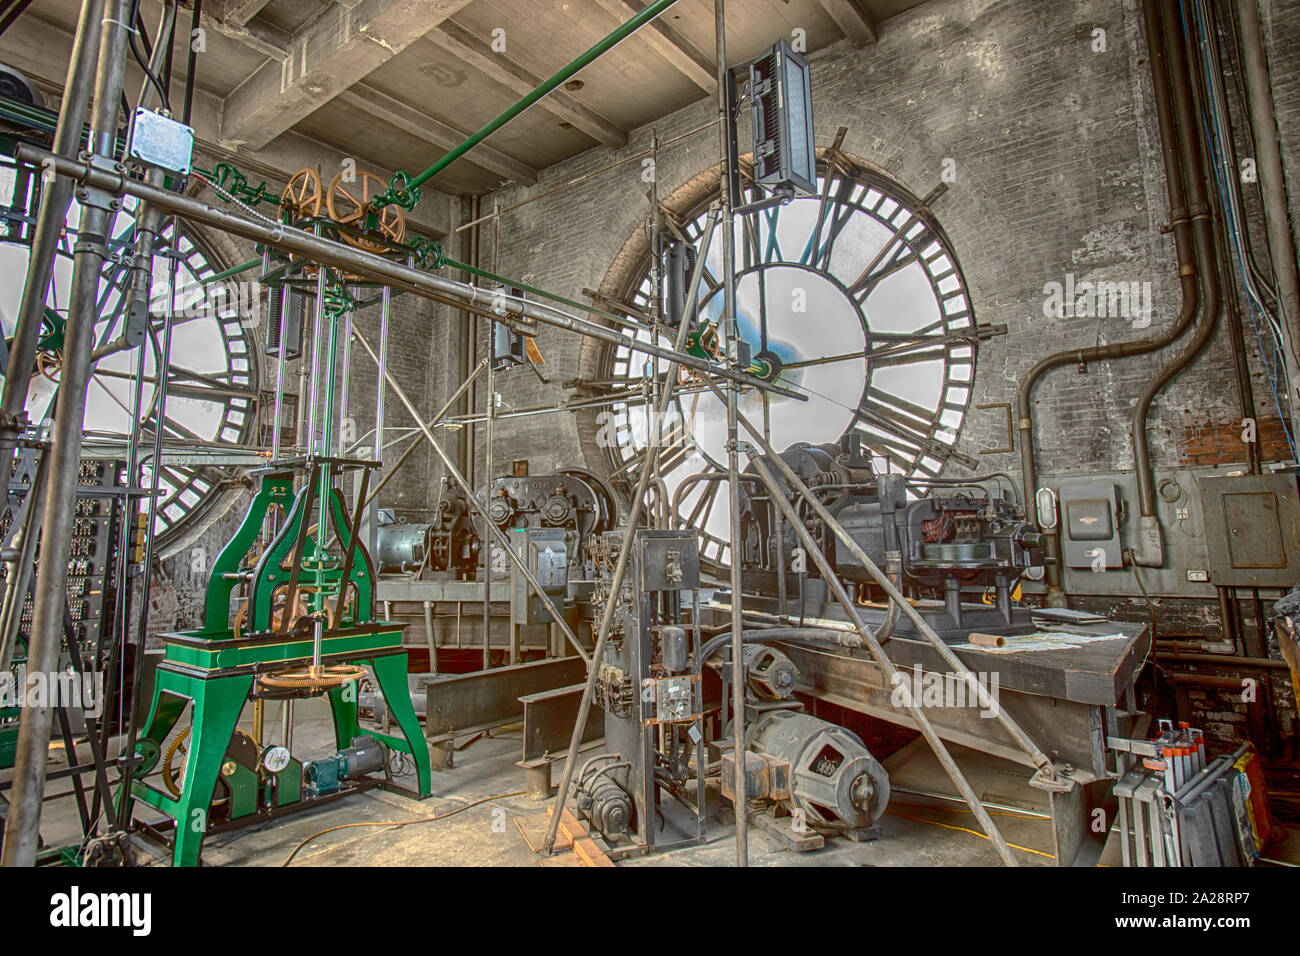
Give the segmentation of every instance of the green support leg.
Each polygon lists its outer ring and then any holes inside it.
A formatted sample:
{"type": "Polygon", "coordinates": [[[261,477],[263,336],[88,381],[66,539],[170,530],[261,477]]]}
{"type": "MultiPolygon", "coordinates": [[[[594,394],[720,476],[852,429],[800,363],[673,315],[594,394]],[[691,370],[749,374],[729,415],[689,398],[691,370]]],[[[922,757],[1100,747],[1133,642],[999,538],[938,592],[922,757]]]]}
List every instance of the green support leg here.
{"type": "Polygon", "coordinates": [[[373,658],[369,662],[373,669],[378,687],[393,718],[402,732],[404,739],[391,735],[375,734],[393,749],[410,754],[416,763],[419,798],[423,799],[431,795],[431,768],[427,744],[411,700],[407,677],[408,656],[404,653],[373,658]]]}
{"type": "Polygon", "coordinates": [[[353,739],[362,734],[358,719],[357,694],[357,682],[351,682],[327,691],[332,713],[337,745],[340,750],[350,747],[353,739]]]}
{"type": "Polygon", "coordinates": [[[198,866],[202,841],[207,827],[207,815],[220,769],[239,718],[252,687],[252,675],[190,681],[193,691],[193,729],[180,797],[176,802],[176,822],[173,866],[198,866]]]}

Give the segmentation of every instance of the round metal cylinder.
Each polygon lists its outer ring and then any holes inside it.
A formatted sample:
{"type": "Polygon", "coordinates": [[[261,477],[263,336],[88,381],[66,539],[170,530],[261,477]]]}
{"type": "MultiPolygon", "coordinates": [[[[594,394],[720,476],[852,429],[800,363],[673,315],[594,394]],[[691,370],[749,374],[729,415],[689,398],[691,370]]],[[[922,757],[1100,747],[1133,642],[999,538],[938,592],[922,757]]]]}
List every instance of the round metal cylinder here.
{"type": "Polygon", "coordinates": [[[882,815],[888,802],[890,790],[887,772],[872,756],[857,735],[842,727],[796,711],[776,710],[761,715],[747,733],[747,748],[789,763],[791,767],[791,803],[806,814],[810,822],[841,828],[863,828],[871,825],[882,815]]]}

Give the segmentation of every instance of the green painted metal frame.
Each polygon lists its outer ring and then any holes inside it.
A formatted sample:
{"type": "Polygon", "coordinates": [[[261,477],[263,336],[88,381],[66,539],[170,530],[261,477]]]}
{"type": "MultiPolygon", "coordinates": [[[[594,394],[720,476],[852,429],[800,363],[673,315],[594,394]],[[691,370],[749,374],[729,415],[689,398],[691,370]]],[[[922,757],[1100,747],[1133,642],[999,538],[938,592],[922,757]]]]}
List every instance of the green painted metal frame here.
{"type": "MultiPolygon", "coordinates": [[[[353,526],[360,514],[350,517],[334,479],[348,466],[363,467],[362,498],[375,462],[350,462],[331,456],[337,411],[334,390],[341,312],[321,309],[327,331],[321,452],[302,459],[273,463],[255,472],[258,486],[240,526],[215,559],[207,586],[202,630],[164,634],[165,656],[156,673],[153,697],[126,798],[142,801],[176,820],[173,861],[178,866],[197,865],[218,777],[240,716],[263,675],[312,664],[357,664],[369,667],[400,734],[366,731],[391,749],[413,756],[420,799],[432,793],[429,752],[407,688],[407,657],[402,644],[403,625],[376,620],[372,561],[353,526]],[[187,709],[192,709],[192,738],[179,797],[156,788],[146,778],[158,764],[163,744],[187,709]],[[247,631],[236,637],[231,624],[232,597],[240,583],[248,585],[247,631]],[[284,515],[263,552],[249,569],[250,552],[276,509],[284,515]],[[304,592],[310,613],[318,623],[308,630],[291,624],[297,593],[304,592]],[[281,625],[273,627],[273,601],[276,590],[288,585],[281,625]],[[331,531],[344,558],[337,561],[326,544],[331,531]],[[344,614],[349,593],[355,596],[350,617],[344,614]],[[314,628],[321,627],[318,659],[314,628]],[[295,493],[295,478],[305,478],[295,493]],[[330,597],[336,598],[330,621],[330,597]]],[[[354,682],[327,690],[338,747],[344,748],[362,733],[358,720],[356,687],[354,682]]],[[[301,780],[274,781],[278,801],[300,792],[301,780]]],[[[233,812],[250,813],[248,794],[242,791],[233,812]]],[[[282,774],[301,773],[302,764],[294,760],[282,774]]]]}

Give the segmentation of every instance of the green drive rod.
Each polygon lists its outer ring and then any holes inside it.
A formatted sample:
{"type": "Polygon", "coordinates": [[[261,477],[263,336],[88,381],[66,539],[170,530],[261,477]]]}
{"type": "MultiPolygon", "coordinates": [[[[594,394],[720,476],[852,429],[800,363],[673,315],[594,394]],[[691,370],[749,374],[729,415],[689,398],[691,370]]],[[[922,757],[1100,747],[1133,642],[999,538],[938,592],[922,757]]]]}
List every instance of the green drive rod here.
{"type": "Polygon", "coordinates": [[[418,188],[468,152],[477,145],[579,72],[585,67],[674,4],[677,0],[656,0],[513,105],[403,186],[401,193],[395,193],[392,186],[385,195],[374,198],[372,205],[378,209],[398,201],[397,196],[418,188]]]}

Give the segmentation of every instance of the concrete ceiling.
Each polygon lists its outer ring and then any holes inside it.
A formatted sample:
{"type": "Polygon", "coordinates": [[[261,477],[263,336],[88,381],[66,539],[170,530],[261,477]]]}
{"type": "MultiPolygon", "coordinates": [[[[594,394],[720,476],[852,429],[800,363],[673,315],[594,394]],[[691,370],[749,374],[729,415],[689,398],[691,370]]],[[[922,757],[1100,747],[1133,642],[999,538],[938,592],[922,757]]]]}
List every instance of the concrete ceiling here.
{"type": "MultiPolygon", "coordinates": [[[[234,160],[254,174],[277,177],[314,164],[327,171],[349,158],[387,178],[394,170],[420,171],[641,9],[645,0],[204,0],[204,49],[198,59],[198,89],[192,119],[202,149],[234,160]]],[[[630,131],[713,93],[714,0],[680,0],[664,14],[582,71],[576,82],[554,92],[449,168],[429,185],[449,194],[481,193],[508,181],[532,183],[542,169],[596,146],[622,147],[630,131]]],[[[746,59],[800,27],[810,52],[847,37],[854,43],[873,43],[880,23],[924,0],[730,0],[727,55],[734,62],[746,59]]],[[[55,96],[62,84],[79,3],[75,0],[36,0],[0,37],[0,61],[21,71],[55,96]]],[[[174,97],[183,86],[189,8],[182,9],[174,63],[174,97]]],[[[141,0],[146,26],[156,34],[161,0],[141,0]]],[[[128,94],[133,100],[143,76],[129,60],[128,94]]]]}

